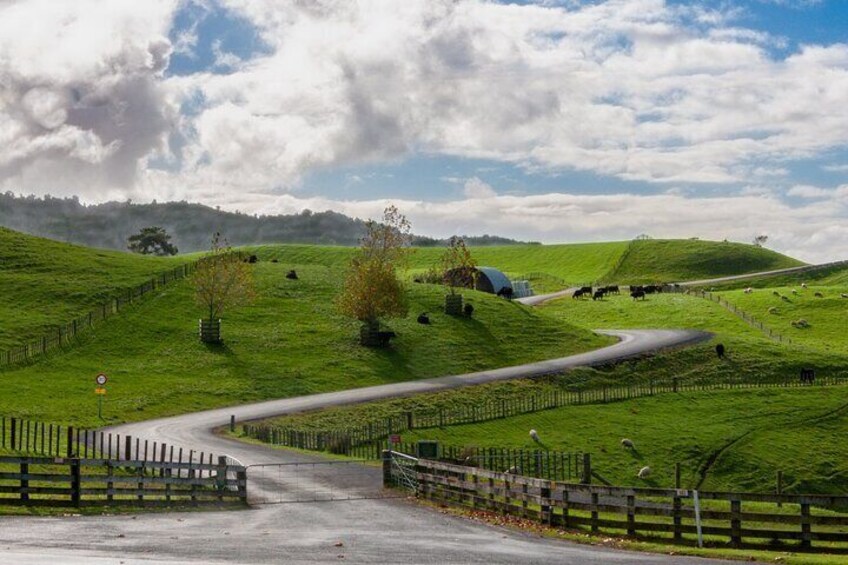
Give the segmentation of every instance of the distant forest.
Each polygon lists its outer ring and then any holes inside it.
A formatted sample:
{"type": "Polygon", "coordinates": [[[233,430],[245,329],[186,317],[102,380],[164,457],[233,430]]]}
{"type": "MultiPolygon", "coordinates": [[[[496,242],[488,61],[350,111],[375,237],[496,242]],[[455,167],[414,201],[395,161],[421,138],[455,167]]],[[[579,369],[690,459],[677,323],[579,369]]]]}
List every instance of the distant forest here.
{"type": "MultiPolygon", "coordinates": [[[[356,246],[364,232],[364,221],[331,211],[315,212],[307,210],[293,215],[253,215],[223,211],[198,203],[178,202],[139,204],[128,202],[111,202],[95,205],[84,205],[75,197],[67,198],[20,196],[8,192],[0,194],[0,226],[57,240],[104,248],[126,250],[128,237],[149,226],[164,227],[181,253],[209,249],[212,234],[219,231],[233,246],[266,243],[302,243],[356,246]]],[[[474,246],[519,244],[523,242],[496,236],[465,236],[467,244],[474,246]]],[[[447,241],[415,235],[412,243],[417,246],[442,246],[447,241]]]]}

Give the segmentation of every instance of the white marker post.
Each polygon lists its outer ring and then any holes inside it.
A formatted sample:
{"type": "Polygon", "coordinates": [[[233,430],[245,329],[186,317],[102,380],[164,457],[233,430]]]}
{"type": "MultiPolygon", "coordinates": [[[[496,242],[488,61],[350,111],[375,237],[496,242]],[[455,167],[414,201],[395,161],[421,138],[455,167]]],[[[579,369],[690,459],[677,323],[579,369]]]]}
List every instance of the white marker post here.
{"type": "Polygon", "coordinates": [[[97,387],[95,390],[95,394],[98,395],[98,418],[103,420],[102,414],[102,410],[103,398],[106,394],[106,390],[104,386],[108,380],[107,376],[103,373],[97,374],[96,381],[97,387]]]}

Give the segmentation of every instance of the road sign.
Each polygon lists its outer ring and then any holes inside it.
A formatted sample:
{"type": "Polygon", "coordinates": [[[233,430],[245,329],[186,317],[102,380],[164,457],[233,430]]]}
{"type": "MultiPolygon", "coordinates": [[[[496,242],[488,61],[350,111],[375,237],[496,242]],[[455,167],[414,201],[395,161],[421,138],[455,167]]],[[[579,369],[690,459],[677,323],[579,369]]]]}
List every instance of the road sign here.
{"type": "Polygon", "coordinates": [[[97,375],[96,379],[96,383],[101,386],[106,384],[107,380],[108,380],[107,376],[103,373],[101,373],[97,375]]]}
{"type": "Polygon", "coordinates": [[[102,387],[97,387],[95,390],[95,394],[101,395],[105,395],[106,393],[106,389],[102,387]]]}
{"type": "Polygon", "coordinates": [[[390,443],[393,444],[397,444],[401,443],[401,436],[398,434],[394,434],[390,435],[390,443]]]}

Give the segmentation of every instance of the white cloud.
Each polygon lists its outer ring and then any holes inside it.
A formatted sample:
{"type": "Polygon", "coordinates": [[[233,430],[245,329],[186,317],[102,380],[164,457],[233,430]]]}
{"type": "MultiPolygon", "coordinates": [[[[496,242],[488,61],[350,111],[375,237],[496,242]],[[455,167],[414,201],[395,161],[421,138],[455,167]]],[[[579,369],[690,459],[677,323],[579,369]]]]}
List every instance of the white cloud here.
{"type": "Polygon", "coordinates": [[[827,190],[819,187],[808,185],[796,185],[787,190],[787,195],[792,196],[809,199],[817,199],[826,198],[832,195],[832,191],[827,190]]]}
{"type": "Polygon", "coordinates": [[[466,198],[471,199],[483,199],[495,197],[497,194],[495,190],[488,184],[477,177],[472,177],[464,182],[463,192],[466,198]]]}

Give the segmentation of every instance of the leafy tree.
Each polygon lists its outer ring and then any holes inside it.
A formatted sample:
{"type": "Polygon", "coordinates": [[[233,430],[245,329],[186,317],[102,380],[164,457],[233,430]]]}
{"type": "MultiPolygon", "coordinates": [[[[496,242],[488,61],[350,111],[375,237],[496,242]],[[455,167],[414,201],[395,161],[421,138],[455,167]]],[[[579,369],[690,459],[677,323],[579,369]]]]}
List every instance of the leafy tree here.
{"type": "Polygon", "coordinates": [[[167,233],[165,229],[157,226],[149,226],[141,229],[139,233],[128,237],[128,249],[134,252],[144,254],[153,254],[161,256],[177,254],[178,250],[176,246],[170,243],[171,236],[167,233]]]}
{"type": "Polygon", "coordinates": [[[210,322],[218,320],[226,310],[247,304],[255,298],[255,293],[252,267],[247,263],[217,233],[213,236],[210,254],[199,260],[192,278],[195,288],[196,301],[205,311],[210,322]]]}
{"type": "Polygon", "coordinates": [[[768,239],[768,235],[762,234],[754,237],[753,241],[753,245],[760,247],[764,246],[768,239]]]}
{"type": "Polygon", "coordinates": [[[362,345],[379,345],[376,336],[381,318],[405,317],[409,309],[404,285],[398,276],[397,269],[405,264],[409,252],[410,222],[392,205],[384,210],[382,222],[370,220],[366,223],[366,231],[357,254],[353,257],[341,292],[337,297],[336,304],[341,314],[364,322],[360,336],[362,345]]]}
{"type": "Polygon", "coordinates": [[[476,281],[476,263],[467,247],[463,238],[459,236],[452,236],[448,242],[448,246],[441,258],[441,262],[443,282],[448,289],[451,295],[456,294],[456,288],[474,288],[476,281]]]}

